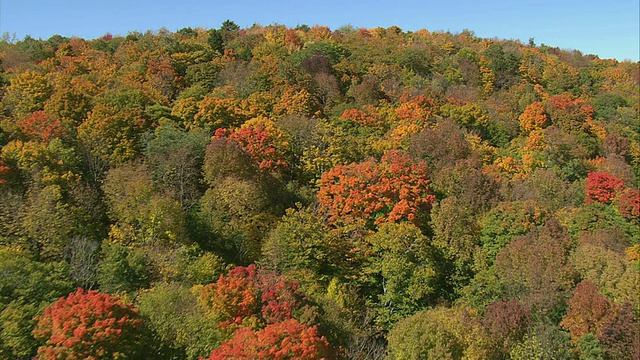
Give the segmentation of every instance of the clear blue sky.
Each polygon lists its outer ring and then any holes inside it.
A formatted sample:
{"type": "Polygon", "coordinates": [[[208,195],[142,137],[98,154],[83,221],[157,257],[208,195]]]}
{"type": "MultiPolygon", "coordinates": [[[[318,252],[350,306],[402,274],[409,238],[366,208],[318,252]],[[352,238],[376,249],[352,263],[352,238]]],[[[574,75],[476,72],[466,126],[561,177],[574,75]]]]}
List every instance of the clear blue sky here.
{"type": "Polygon", "coordinates": [[[101,0],[0,0],[0,33],[15,33],[19,40],[26,35],[46,39],[55,34],[92,39],[106,34],[125,35],[131,31],[157,30],[164,27],[171,31],[186,27],[218,28],[224,20],[231,19],[243,28],[256,24],[266,25],[277,23],[292,27],[300,24],[329,26],[332,30],[345,25],[369,28],[396,25],[406,31],[422,29],[458,32],[468,28],[480,37],[527,40],[534,37],[536,43],[567,49],[576,49],[586,54],[595,54],[603,58],[638,61],[640,57],[640,0],[502,0],[459,0],[455,1],[409,0],[382,1],[378,0],[323,0],[319,1],[253,0],[101,0]]]}

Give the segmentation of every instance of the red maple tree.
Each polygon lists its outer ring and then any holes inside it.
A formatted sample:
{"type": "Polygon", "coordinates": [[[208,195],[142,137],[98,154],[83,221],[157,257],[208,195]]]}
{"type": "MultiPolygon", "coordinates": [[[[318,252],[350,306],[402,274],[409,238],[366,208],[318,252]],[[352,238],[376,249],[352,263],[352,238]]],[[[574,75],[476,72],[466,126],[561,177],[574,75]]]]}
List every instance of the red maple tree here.
{"type": "Polygon", "coordinates": [[[119,299],[108,294],[90,290],[90,292],[79,288],[76,292],[58,300],[50,306],[46,308],[44,314],[41,315],[33,332],[34,336],[45,344],[38,348],[36,359],[112,359],[130,357],[136,352],[140,330],[142,323],[137,310],[130,304],[125,304],[119,299]]]}
{"type": "Polygon", "coordinates": [[[423,225],[424,215],[430,210],[430,206],[435,200],[428,177],[428,168],[425,162],[414,163],[406,152],[393,149],[383,156],[380,162],[369,160],[359,163],[335,167],[321,176],[320,183],[320,189],[317,196],[322,211],[326,213],[330,223],[349,222],[359,218],[373,220],[375,225],[387,222],[397,222],[403,220],[407,220],[419,226],[423,225]]]}
{"type": "Polygon", "coordinates": [[[623,181],[608,173],[602,172],[590,172],[587,177],[586,184],[585,184],[587,196],[585,200],[586,203],[598,202],[607,204],[611,202],[619,191],[623,188],[624,184],[623,181]]]}
{"type": "Polygon", "coordinates": [[[294,319],[284,321],[271,324],[260,330],[256,331],[247,327],[242,328],[236,331],[231,339],[223,342],[219,348],[213,351],[207,359],[212,360],[234,359],[275,360],[298,359],[307,359],[311,360],[332,358],[331,350],[325,337],[320,335],[316,327],[301,323],[294,319]]]}

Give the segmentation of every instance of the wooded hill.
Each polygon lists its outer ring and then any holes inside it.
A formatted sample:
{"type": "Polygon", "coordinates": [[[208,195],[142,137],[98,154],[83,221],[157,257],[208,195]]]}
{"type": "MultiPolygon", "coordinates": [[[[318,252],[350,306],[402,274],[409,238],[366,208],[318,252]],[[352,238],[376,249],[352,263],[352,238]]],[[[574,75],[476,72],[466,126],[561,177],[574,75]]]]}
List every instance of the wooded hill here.
{"type": "Polygon", "coordinates": [[[638,359],[640,355],[640,190],[640,65],[519,41],[477,38],[472,32],[406,32],[397,27],[368,29],[314,27],[254,26],[245,30],[228,20],[219,28],[139,33],[88,40],[55,36],[47,40],[2,40],[0,48],[0,359],[319,359],[638,359]]]}

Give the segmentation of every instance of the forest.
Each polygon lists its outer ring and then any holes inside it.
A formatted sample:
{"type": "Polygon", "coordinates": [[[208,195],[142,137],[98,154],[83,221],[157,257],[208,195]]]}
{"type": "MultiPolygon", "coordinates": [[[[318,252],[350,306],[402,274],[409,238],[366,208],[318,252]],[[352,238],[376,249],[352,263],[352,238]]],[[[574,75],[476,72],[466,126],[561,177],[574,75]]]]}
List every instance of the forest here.
{"type": "Polygon", "coordinates": [[[472,32],[404,31],[398,27],[374,28],[269,25],[241,28],[230,19],[217,28],[184,28],[88,39],[54,36],[48,39],[2,37],[0,45],[0,359],[457,359],[632,360],[640,358],[640,63],[612,60],[528,41],[480,38],[472,32]]]}

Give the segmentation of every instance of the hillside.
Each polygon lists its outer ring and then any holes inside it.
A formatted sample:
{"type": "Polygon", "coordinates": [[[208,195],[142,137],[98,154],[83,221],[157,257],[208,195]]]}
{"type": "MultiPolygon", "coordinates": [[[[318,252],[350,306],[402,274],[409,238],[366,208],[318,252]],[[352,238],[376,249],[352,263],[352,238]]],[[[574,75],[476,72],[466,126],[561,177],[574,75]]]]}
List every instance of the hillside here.
{"type": "Polygon", "coordinates": [[[640,352],[640,64],[599,58],[532,43],[476,37],[473,32],[405,32],[398,27],[366,29],[270,25],[242,29],[230,20],[217,29],[188,28],[87,39],[58,37],[0,42],[0,358],[193,359],[639,359],[640,352]]]}

